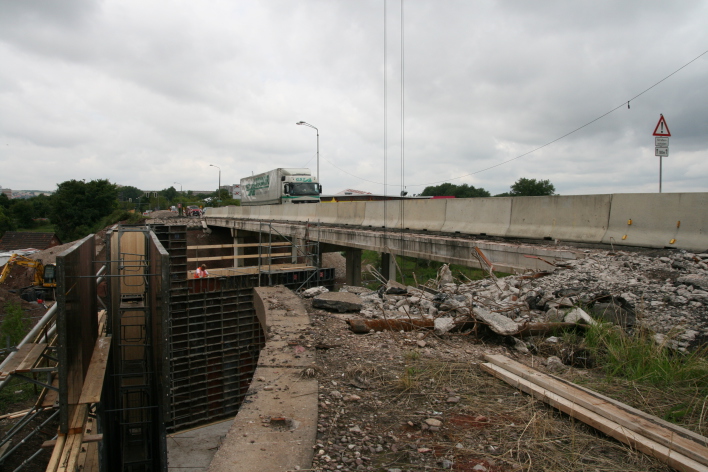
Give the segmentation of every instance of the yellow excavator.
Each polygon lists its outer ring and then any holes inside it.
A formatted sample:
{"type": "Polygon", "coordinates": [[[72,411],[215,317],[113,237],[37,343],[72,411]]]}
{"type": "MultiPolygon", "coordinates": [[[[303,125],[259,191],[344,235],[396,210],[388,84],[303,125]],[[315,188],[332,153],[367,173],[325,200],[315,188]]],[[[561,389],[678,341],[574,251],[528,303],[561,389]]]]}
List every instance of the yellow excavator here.
{"type": "Polygon", "coordinates": [[[9,277],[12,266],[17,265],[34,268],[34,279],[32,285],[20,289],[20,297],[27,301],[35,301],[39,299],[54,299],[54,293],[56,286],[56,268],[55,264],[49,264],[45,265],[39,260],[34,260],[22,255],[13,254],[5,265],[0,275],[0,283],[2,283],[9,277]]]}

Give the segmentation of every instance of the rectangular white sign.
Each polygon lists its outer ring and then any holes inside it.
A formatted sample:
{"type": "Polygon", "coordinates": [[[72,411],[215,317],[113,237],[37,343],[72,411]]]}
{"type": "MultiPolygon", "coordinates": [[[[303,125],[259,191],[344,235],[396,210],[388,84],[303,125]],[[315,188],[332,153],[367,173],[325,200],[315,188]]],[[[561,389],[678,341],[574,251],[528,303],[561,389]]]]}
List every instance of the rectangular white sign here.
{"type": "Polygon", "coordinates": [[[669,146],[669,137],[655,137],[655,147],[660,148],[668,148],[669,146]]]}
{"type": "Polygon", "coordinates": [[[669,149],[667,148],[656,147],[655,150],[655,156],[666,157],[668,157],[669,153],[669,149]]]}

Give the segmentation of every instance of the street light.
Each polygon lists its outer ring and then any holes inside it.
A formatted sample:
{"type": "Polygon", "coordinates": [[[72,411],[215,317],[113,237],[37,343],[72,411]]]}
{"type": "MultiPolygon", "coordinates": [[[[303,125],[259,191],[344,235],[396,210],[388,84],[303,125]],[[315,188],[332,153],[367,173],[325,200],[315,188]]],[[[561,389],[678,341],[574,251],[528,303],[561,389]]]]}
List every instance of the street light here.
{"type": "Polygon", "coordinates": [[[320,183],[319,176],[319,133],[318,128],[308,123],[303,121],[300,121],[295,124],[298,125],[302,125],[315,129],[317,133],[317,180],[318,184],[320,183]]]}
{"type": "Polygon", "coordinates": [[[210,166],[215,167],[218,169],[219,169],[219,182],[217,192],[217,200],[216,204],[217,208],[219,206],[220,198],[220,182],[221,170],[218,166],[210,164],[210,166]]]}

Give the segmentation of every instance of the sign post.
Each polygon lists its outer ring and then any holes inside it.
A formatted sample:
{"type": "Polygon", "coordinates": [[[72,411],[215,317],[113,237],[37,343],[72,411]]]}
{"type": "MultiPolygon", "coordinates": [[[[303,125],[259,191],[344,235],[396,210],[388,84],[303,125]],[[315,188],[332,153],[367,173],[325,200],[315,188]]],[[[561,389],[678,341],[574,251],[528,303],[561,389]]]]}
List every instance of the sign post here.
{"type": "Polygon", "coordinates": [[[660,114],[660,118],[653,133],[655,137],[655,156],[660,157],[659,180],[659,192],[662,192],[662,157],[668,157],[669,153],[669,138],[671,134],[663,114],[660,114]]]}

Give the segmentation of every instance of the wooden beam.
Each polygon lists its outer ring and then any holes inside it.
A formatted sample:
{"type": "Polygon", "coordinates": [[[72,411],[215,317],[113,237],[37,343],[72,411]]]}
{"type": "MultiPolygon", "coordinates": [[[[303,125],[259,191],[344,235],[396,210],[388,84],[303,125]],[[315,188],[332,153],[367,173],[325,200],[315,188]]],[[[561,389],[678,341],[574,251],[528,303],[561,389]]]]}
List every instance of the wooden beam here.
{"type": "Polygon", "coordinates": [[[46,343],[39,343],[34,345],[32,349],[17,367],[14,371],[18,373],[23,373],[28,372],[32,369],[46,349],[47,345],[46,343]]]}
{"type": "MultiPolygon", "coordinates": [[[[48,389],[42,401],[41,406],[43,408],[48,408],[53,407],[58,400],[58,390],[48,389]]],[[[58,388],[59,384],[58,378],[55,373],[51,385],[54,387],[58,388]]]]}
{"type": "MultiPolygon", "coordinates": [[[[103,434],[83,434],[83,443],[99,442],[103,440],[103,434]]],[[[42,443],[41,448],[51,448],[55,447],[59,439],[54,439],[52,440],[47,440],[42,443]]]]}
{"type": "Polygon", "coordinates": [[[94,350],[84,382],[80,398],[79,399],[79,404],[83,404],[96,403],[100,402],[103,385],[111,343],[111,336],[97,338],[94,350]]]}
{"type": "Polygon", "coordinates": [[[271,242],[270,244],[266,243],[243,243],[212,245],[207,245],[187,246],[188,250],[210,249],[229,248],[239,248],[264,246],[269,246],[273,247],[278,246],[290,246],[293,244],[290,242],[271,242]]]}
{"type": "Polygon", "coordinates": [[[285,252],[281,253],[270,253],[264,254],[240,255],[218,256],[202,257],[188,258],[186,262],[212,261],[219,260],[247,259],[253,258],[276,257],[288,257],[292,256],[292,252],[285,252]]]}
{"type": "Polygon", "coordinates": [[[704,446],[708,442],[708,438],[704,438],[703,444],[697,443],[661,426],[645,417],[635,415],[627,410],[585,391],[576,388],[570,384],[561,382],[502,355],[486,355],[484,359],[516,375],[575,403],[627,429],[638,433],[668,448],[694,460],[708,466],[708,448],[704,446]]]}
{"type": "Polygon", "coordinates": [[[4,380],[6,378],[11,374],[15,372],[16,368],[22,363],[25,358],[29,353],[37,344],[31,343],[27,343],[22,346],[15,352],[13,356],[7,363],[3,368],[3,370],[0,374],[0,380],[4,380]]]}
{"type": "Polygon", "coordinates": [[[580,420],[614,438],[662,461],[672,467],[683,472],[708,472],[708,467],[640,434],[630,430],[590,410],[579,405],[573,401],[562,397],[544,388],[507,371],[502,367],[489,363],[485,363],[480,365],[484,371],[545,402],[571,416],[580,420]]]}
{"type": "Polygon", "coordinates": [[[56,472],[58,468],[60,459],[61,458],[66,441],[66,435],[59,433],[51,456],[47,467],[45,472],[56,472]]]}

